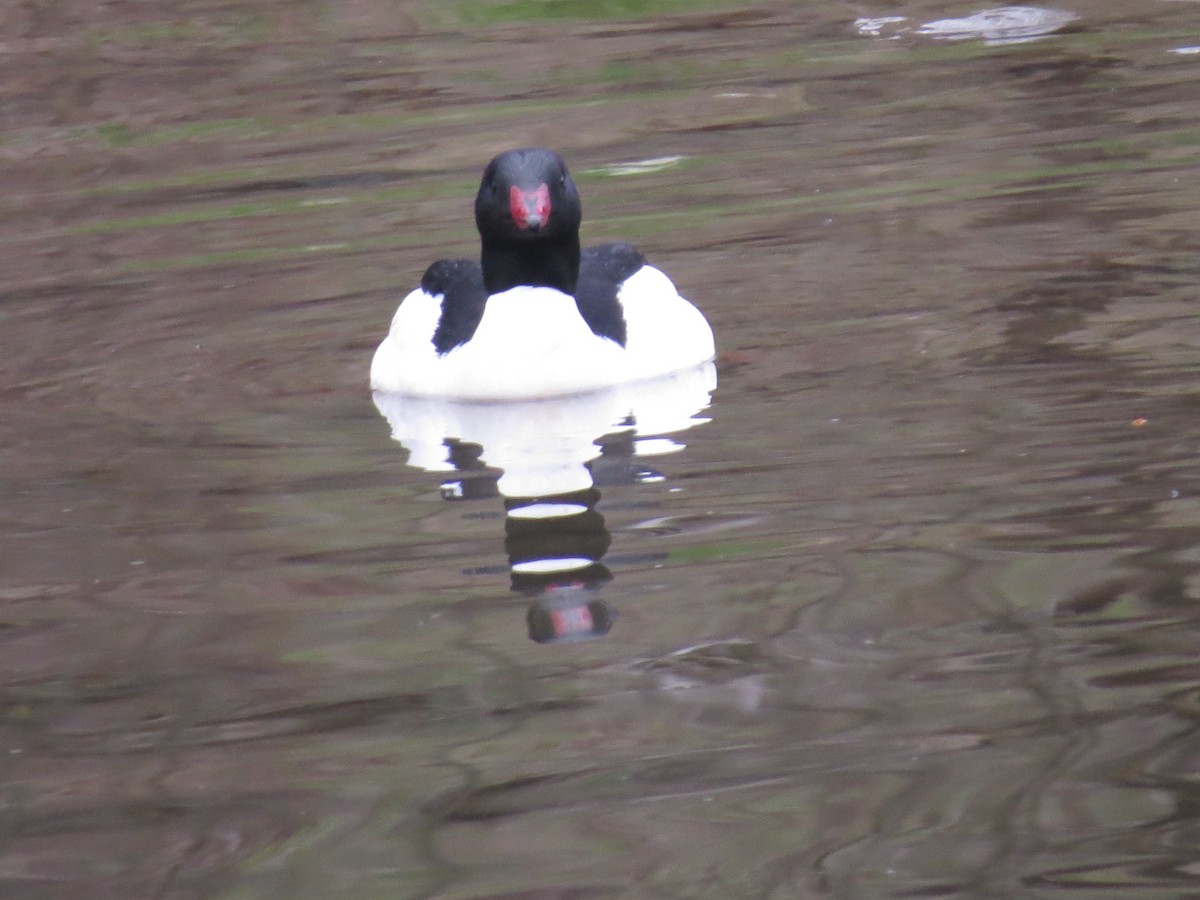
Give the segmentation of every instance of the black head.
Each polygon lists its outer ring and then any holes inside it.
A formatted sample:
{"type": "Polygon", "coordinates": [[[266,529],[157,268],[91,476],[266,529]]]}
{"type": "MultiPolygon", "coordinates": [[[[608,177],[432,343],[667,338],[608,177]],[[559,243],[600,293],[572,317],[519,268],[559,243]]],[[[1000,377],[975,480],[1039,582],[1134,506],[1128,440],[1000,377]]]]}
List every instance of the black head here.
{"type": "Polygon", "coordinates": [[[582,214],[578,193],[565,163],[559,155],[547,149],[527,148],[504,152],[493,159],[485,169],[475,204],[476,223],[481,237],[481,261],[484,284],[489,295],[522,285],[551,287],[574,296],[578,279],[580,260],[579,228],[582,214]]]}
{"type": "Polygon", "coordinates": [[[508,243],[577,236],[582,214],[578,193],[565,163],[557,153],[539,147],[507,151],[495,157],[485,169],[475,204],[476,223],[484,242],[508,243]]]}

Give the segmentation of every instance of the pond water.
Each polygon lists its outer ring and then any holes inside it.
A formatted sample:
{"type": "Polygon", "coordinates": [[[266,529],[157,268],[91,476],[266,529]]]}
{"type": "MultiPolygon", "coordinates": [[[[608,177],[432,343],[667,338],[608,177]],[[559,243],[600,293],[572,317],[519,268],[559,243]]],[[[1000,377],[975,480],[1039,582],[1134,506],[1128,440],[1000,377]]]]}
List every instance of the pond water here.
{"type": "Polygon", "coordinates": [[[998,11],[968,4],[489,1],[11,2],[0,15],[0,335],[0,892],[7,898],[780,898],[1200,896],[1200,392],[1196,380],[1200,344],[1200,33],[1195,4],[1154,0],[998,11]],[[570,161],[585,200],[585,241],[634,240],[710,318],[718,338],[717,374],[655,422],[572,437],[555,506],[528,502],[542,488],[497,484],[501,442],[543,446],[552,418],[490,421],[439,457],[438,437],[398,429],[367,389],[367,365],[397,303],[435,257],[474,253],[471,201],[483,162],[506,146],[553,145],[570,161]]]}

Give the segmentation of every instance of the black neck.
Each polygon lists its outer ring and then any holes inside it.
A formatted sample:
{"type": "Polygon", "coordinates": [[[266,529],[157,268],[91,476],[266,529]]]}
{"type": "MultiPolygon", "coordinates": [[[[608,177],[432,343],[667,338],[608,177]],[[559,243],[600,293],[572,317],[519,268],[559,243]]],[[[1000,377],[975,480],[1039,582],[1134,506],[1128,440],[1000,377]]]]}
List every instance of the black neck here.
{"type": "Polygon", "coordinates": [[[569,236],[507,242],[483,242],[481,260],[485,287],[489,295],[499,293],[517,286],[544,286],[553,288],[573,296],[576,289],[580,263],[580,244],[577,233],[569,236]]]}

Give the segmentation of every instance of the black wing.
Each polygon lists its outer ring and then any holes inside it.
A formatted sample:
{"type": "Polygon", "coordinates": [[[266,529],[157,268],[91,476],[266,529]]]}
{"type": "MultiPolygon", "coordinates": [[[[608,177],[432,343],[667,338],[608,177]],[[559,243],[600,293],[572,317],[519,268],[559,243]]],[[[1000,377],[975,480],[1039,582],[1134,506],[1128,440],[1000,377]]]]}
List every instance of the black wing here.
{"type": "Polygon", "coordinates": [[[626,345],[626,324],[617,295],[623,283],[645,265],[645,259],[637,249],[628,243],[612,243],[586,248],[582,251],[580,271],[576,291],[576,302],[582,316],[594,334],[612,339],[622,346],[626,345]]]}
{"type": "Polygon", "coordinates": [[[428,267],[421,281],[421,288],[429,295],[442,295],[441,315],[433,336],[433,343],[438,354],[444,354],[470,340],[473,336],[483,315],[488,295],[484,284],[480,264],[470,260],[439,260],[428,267]]]}

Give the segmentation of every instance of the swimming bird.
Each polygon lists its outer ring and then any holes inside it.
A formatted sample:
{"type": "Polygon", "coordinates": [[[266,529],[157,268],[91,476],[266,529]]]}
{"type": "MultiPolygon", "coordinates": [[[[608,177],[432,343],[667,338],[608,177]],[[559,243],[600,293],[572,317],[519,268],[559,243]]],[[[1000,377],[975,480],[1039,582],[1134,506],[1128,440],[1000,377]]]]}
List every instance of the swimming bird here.
{"type": "Polygon", "coordinates": [[[667,275],[650,265],[630,243],[612,243],[581,249],[579,233],[583,207],[565,161],[551,149],[525,148],[501,152],[485,167],[473,209],[481,245],[480,260],[442,259],[428,266],[419,286],[403,299],[371,364],[370,383],[375,391],[466,400],[516,400],[562,396],[642,381],[701,366],[714,358],[713,332],[702,313],[679,294],[667,275]]]}

